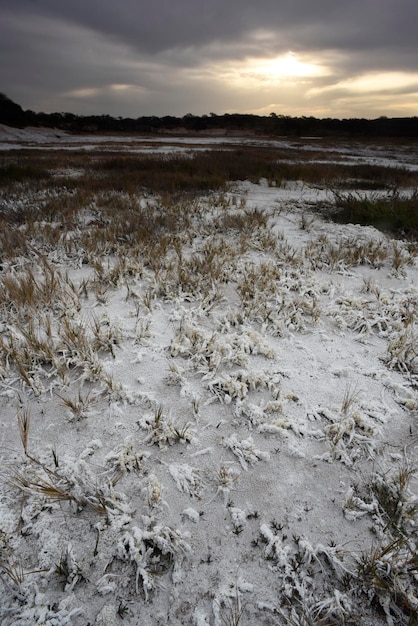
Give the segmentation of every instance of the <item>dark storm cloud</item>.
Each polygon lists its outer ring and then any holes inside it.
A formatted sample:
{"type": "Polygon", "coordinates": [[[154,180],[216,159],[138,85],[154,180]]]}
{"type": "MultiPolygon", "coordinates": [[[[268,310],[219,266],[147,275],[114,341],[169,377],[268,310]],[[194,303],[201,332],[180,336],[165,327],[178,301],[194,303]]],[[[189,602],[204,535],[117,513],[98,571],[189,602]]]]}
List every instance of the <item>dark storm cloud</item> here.
{"type": "Polygon", "coordinates": [[[278,46],[308,48],[312,50],[335,47],[347,50],[361,48],[365,50],[382,47],[390,47],[401,50],[408,46],[417,49],[416,27],[418,14],[417,3],[413,0],[261,0],[248,2],[244,0],[146,0],[139,2],[135,0],[73,0],[69,2],[58,2],[54,0],[1,1],[0,6],[12,8],[14,13],[24,19],[33,14],[48,16],[64,21],[69,21],[128,44],[141,51],[153,54],[171,49],[205,45],[213,41],[226,42],[234,41],[240,42],[250,33],[258,29],[266,29],[277,34],[278,46]]]}
{"type": "MultiPolygon", "coordinates": [[[[303,55],[319,55],[328,68],[327,77],[317,77],[316,86],[331,85],[367,72],[417,72],[418,42],[416,35],[418,3],[414,0],[261,0],[248,2],[243,0],[79,0],[64,2],[53,0],[0,0],[0,89],[12,97],[20,96],[21,105],[36,108],[30,103],[44,103],[45,110],[62,109],[65,101],[89,108],[94,107],[99,113],[112,104],[114,115],[119,102],[121,115],[129,114],[130,101],[156,114],[184,112],[193,109],[197,112],[234,108],[232,94],[228,99],[226,86],[219,85],[214,74],[206,73],[210,64],[238,63],[248,59],[273,57],[290,51],[303,55]],[[197,79],[202,67],[202,83],[197,79]]],[[[248,92],[247,110],[263,107],[260,98],[248,92]]]]}

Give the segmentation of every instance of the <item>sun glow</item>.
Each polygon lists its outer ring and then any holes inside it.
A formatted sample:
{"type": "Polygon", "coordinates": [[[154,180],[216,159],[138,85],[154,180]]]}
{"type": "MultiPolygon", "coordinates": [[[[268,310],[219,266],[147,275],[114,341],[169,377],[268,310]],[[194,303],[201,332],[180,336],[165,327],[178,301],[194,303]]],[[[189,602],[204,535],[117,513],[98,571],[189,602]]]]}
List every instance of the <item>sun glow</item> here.
{"type": "Polygon", "coordinates": [[[394,72],[372,72],[347,79],[324,87],[314,88],[310,90],[311,95],[329,92],[344,91],[353,95],[362,94],[375,94],[373,95],[396,93],[404,89],[412,90],[418,88],[418,73],[394,72]]]}
{"type": "Polygon", "coordinates": [[[397,90],[413,86],[418,84],[418,73],[394,72],[385,72],[375,73],[377,72],[364,75],[347,82],[347,87],[353,91],[362,92],[381,92],[397,90]]]}
{"type": "Polygon", "coordinates": [[[232,64],[224,65],[215,69],[215,73],[230,83],[238,84],[243,87],[270,86],[278,83],[301,82],[320,76],[328,75],[327,68],[309,59],[300,58],[293,51],[286,54],[273,58],[248,58],[244,61],[232,64]]]}
{"type": "Polygon", "coordinates": [[[314,63],[302,61],[292,52],[288,52],[286,55],[271,59],[254,62],[253,71],[270,81],[279,80],[283,78],[305,78],[324,74],[324,69],[314,63]]]}

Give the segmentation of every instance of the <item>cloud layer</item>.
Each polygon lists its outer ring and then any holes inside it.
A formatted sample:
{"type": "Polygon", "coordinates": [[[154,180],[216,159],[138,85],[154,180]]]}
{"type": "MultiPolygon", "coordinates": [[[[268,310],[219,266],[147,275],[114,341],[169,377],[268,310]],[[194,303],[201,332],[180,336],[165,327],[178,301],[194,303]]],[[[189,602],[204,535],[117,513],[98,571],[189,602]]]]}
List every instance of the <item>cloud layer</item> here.
{"type": "Polygon", "coordinates": [[[256,3],[245,0],[141,0],[87,0],[74,0],[64,3],[53,0],[0,0],[1,90],[24,107],[39,111],[70,111],[83,114],[98,113],[126,116],[238,112],[277,113],[326,117],[418,115],[418,40],[416,33],[418,6],[415,0],[351,0],[347,3],[330,0],[260,0],[256,3]]]}

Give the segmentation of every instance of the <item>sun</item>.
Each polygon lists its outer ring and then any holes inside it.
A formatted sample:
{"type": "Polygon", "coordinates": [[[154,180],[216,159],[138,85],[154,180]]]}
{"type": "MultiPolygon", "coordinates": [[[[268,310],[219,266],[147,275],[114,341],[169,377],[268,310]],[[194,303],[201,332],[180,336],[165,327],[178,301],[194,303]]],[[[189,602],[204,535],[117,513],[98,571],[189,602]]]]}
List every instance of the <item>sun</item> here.
{"type": "Polygon", "coordinates": [[[271,59],[263,60],[259,60],[254,63],[254,70],[267,80],[274,81],[289,78],[300,78],[316,76],[323,74],[323,69],[319,66],[313,63],[302,60],[295,54],[289,51],[287,54],[271,59]]]}
{"type": "Polygon", "coordinates": [[[262,58],[251,57],[241,61],[232,63],[232,62],[214,68],[215,74],[229,84],[247,88],[266,87],[276,85],[279,83],[291,83],[302,82],[315,77],[323,76],[327,74],[327,68],[316,61],[306,57],[302,57],[290,51],[285,54],[276,57],[262,58]]]}

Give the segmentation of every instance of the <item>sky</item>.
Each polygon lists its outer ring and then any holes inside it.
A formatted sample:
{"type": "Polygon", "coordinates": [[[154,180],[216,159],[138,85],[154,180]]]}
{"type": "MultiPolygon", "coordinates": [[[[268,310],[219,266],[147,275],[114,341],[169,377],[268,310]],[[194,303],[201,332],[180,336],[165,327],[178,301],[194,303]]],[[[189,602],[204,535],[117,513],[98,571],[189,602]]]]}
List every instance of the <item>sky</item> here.
{"type": "Polygon", "coordinates": [[[82,115],[99,114],[127,117],[222,113],[244,113],[345,118],[350,117],[374,118],[385,115],[389,117],[418,116],[418,0],[0,0],[0,91],[26,109],[38,112],[70,112],[82,115]]]}

